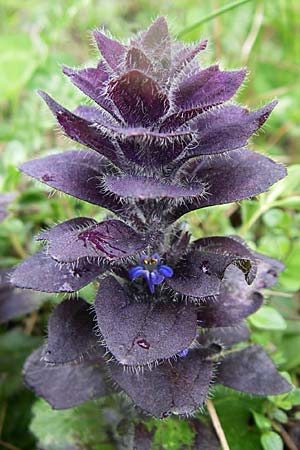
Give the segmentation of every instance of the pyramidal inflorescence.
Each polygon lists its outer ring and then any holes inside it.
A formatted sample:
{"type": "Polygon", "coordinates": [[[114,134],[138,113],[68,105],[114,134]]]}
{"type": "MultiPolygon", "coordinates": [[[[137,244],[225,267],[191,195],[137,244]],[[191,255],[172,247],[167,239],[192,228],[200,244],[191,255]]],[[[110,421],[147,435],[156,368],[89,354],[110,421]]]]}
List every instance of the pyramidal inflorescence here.
{"type": "Polygon", "coordinates": [[[56,307],[49,320],[47,344],[33,353],[26,362],[24,373],[26,383],[55,408],[67,408],[108,393],[107,379],[124,392],[145,412],[160,418],[173,413],[188,415],[205,403],[212,381],[243,391],[259,395],[277,394],[290,390],[290,385],[277,372],[274,365],[263,349],[256,345],[234,347],[237,342],[247,341],[249,333],[243,320],[263,304],[261,289],[272,286],[283,266],[279,261],[251,251],[240,238],[233,236],[213,236],[192,241],[186,225],[178,219],[186,213],[201,208],[238,201],[261,194],[286,174],[283,166],[247,148],[249,138],[264,124],[275,105],[274,101],[253,112],[231,101],[245,78],[246,70],[221,71],[217,64],[204,69],[197,60],[206,47],[206,41],[189,46],[171,40],[165,18],[158,18],[147,30],[136,35],[125,45],[99,31],[93,33],[102,58],[96,67],[81,69],[62,68],[67,77],[93,101],[93,105],[80,105],[72,113],[45,93],[41,93],[65,135],[89,149],[72,150],[26,162],[20,167],[23,172],[55,189],[109,210],[108,219],[98,223],[93,218],[77,217],[55,226],[39,235],[45,246],[14,269],[12,280],[17,287],[47,292],[75,292],[94,280],[100,281],[93,311],[84,299],[66,299],[56,307]]]}

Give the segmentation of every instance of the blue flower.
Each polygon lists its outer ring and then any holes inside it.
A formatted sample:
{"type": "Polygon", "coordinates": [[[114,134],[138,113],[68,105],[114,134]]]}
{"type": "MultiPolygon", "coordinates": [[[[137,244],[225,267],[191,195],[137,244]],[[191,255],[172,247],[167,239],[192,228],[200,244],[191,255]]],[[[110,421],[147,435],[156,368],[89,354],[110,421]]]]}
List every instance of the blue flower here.
{"type": "Polygon", "coordinates": [[[187,348],[178,353],[178,356],[181,358],[183,358],[187,356],[189,352],[189,349],[187,348]]]}
{"type": "Polygon", "coordinates": [[[155,289],[155,285],[161,284],[167,276],[167,278],[173,277],[173,269],[166,265],[161,264],[161,257],[156,253],[150,256],[146,255],[142,255],[141,261],[141,265],[138,265],[130,269],[128,273],[130,280],[134,280],[141,276],[146,280],[150,291],[153,295],[155,289]]]}

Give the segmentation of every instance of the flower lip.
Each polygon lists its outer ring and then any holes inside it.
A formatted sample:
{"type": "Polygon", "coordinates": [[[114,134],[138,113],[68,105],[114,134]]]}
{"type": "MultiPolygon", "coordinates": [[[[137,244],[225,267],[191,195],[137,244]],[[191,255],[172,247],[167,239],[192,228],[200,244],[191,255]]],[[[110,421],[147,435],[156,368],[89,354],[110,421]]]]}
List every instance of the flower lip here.
{"type": "Polygon", "coordinates": [[[166,277],[169,278],[173,276],[173,269],[166,265],[161,264],[161,260],[160,256],[156,253],[155,253],[150,256],[142,253],[141,260],[141,264],[133,267],[128,271],[128,275],[131,281],[132,281],[141,276],[145,279],[150,291],[152,295],[155,290],[155,286],[162,283],[166,277]]]}

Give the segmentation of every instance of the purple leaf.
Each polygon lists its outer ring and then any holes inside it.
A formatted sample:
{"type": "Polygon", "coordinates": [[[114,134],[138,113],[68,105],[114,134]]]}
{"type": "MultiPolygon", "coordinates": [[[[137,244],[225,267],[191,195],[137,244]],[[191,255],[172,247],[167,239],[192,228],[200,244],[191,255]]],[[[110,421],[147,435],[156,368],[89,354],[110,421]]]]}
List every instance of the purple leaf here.
{"type": "Polygon", "coordinates": [[[103,177],[103,171],[105,168],[105,159],[99,155],[91,151],[81,151],[75,150],[40,158],[25,162],[21,165],[20,170],[26,173],[26,174],[51,187],[82,200],[110,209],[117,213],[121,208],[121,203],[107,194],[105,194],[101,188],[99,180],[103,177]]]}
{"type": "MultiPolygon", "coordinates": [[[[209,110],[212,106],[208,106],[206,107],[198,107],[185,110],[173,113],[167,116],[163,119],[159,129],[161,133],[163,132],[167,133],[167,132],[171,133],[173,129],[174,134],[179,131],[176,130],[190,120],[204,112],[209,110]]],[[[189,127],[183,128],[190,132],[191,140],[194,134],[189,127]]]]}
{"type": "Polygon", "coordinates": [[[225,271],[230,264],[235,264],[242,270],[248,283],[252,283],[256,273],[256,264],[254,256],[245,246],[231,238],[227,237],[212,237],[208,238],[203,238],[196,241],[192,244],[192,249],[178,264],[174,269],[174,276],[166,281],[166,282],[172,289],[181,294],[198,298],[212,296],[219,294],[221,284],[225,271]]]}
{"type": "Polygon", "coordinates": [[[134,433],[134,437],[133,450],[150,450],[153,443],[154,432],[152,431],[148,431],[146,426],[142,423],[138,423],[140,424],[135,425],[134,433]]]}
{"type": "Polygon", "coordinates": [[[248,248],[245,243],[241,238],[233,236],[228,237],[220,236],[214,237],[202,238],[192,242],[192,247],[193,251],[209,254],[219,255],[220,259],[224,257],[224,263],[226,259],[227,267],[230,264],[234,264],[245,274],[245,278],[248,284],[251,284],[255,278],[257,270],[257,265],[255,256],[248,248]]]}
{"type": "Polygon", "coordinates": [[[60,262],[73,262],[85,258],[103,258],[109,260],[116,260],[129,257],[143,251],[148,244],[148,240],[143,236],[135,231],[129,226],[118,220],[109,220],[98,223],[92,219],[83,217],[79,217],[62,223],[45,232],[41,233],[38,237],[39,240],[48,240],[48,252],[51,257],[60,262]]]}
{"type": "Polygon", "coordinates": [[[185,358],[180,358],[171,363],[167,361],[162,363],[150,371],[146,369],[142,372],[138,374],[124,371],[123,365],[115,364],[111,364],[110,368],[113,379],[117,382],[120,387],[126,392],[136,405],[155,417],[162,418],[172,413],[183,415],[191,414],[204,403],[208,393],[209,385],[211,381],[213,367],[212,362],[207,359],[207,352],[199,350],[192,350],[185,358]]]}
{"type": "Polygon", "coordinates": [[[179,199],[181,198],[187,200],[191,197],[198,196],[202,194],[204,190],[204,186],[201,184],[191,184],[184,186],[183,183],[179,184],[171,183],[165,183],[160,179],[156,179],[151,177],[133,176],[129,175],[119,176],[111,176],[109,175],[105,177],[105,184],[108,190],[121,197],[124,197],[143,200],[148,199],[166,199],[170,198],[179,199]]]}
{"type": "Polygon", "coordinates": [[[104,378],[104,362],[100,354],[78,364],[74,365],[67,364],[55,366],[51,366],[43,362],[41,358],[44,351],[42,346],[30,355],[25,364],[23,373],[25,382],[28,387],[35,391],[36,395],[43,397],[54,409],[66,409],[77,405],[87,400],[93,399],[104,396],[107,394],[104,378]]]}
{"type": "Polygon", "coordinates": [[[207,46],[207,40],[203,40],[195,45],[188,47],[189,46],[179,44],[179,48],[174,55],[172,61],[171,75],[175,76],[201,52],[205,50],[207,46]]]}
{"type": "Polygon", "coordinates": [[[175,132],[166,132],[154,131],[142,128],[120,128],[111,135],[117,140],[122,151],[127,159],[142,167],[148,172],[149,168],[152,169],[161,168],[170,163],[181,154],[186,146],[192,139],[190,131],[187,130],[175,132]],[[144,145],[146,141],[148,145],[144,145]]]}
{"type": "Polygon", "coordinates": [[[102,32],[95,30],[93,33],[96,43],[103,57],[110,67],[114,70],[116,70],[122,61],[126,51],[126,47],[118,41],[110,38],[102,32]]]}
{"type": "Polygon", "coordinates": [[[274,364],[261,347],[257,345],[253,345],[242,350],[228,354],[221,363],[218,371],[217,382],[231,388],[252,394],[265,396],[282,394],[291,390],[292,386],[278,373],[274,364]]]}
{"type": "Polygon", "coordinates": [[[48,256],[42,250],[29,257],[17,266],[12,274],[11,281],[14,286],[24,289],[31,289],[44,292],[67,292],[69,293],[77,291],[94,280],[98,276],[107,270],[103,265],[92,264],[85,261],[79,262],[75,268],[71,265],[59,265],[55,260],[48,256]]]}
{"type": "Polygon", "coordinates": [[[151,55],[154,60],[154,62],[156,58],[160,62],[169,63],[171,46],[170,45],[170,37],[167,23],[165,17],[158,17],[150,26],[147,31],[141,34],[141,43],[146,52],[151,55]]]}
{"type": "Polygon", "coordinates": [[[244,278],[239,270],[236,267],[232,266],[227,269],[225,275],[225,279],[221,285],[221,289],[218,297],[211,302],[203,304],[199,307],[198,317],[199,325],[202,327],[225,327],[238,325],[242,320],[257,311],[261,306],[263,302],[263,298],[261,294],[256,291],[255,284],[248,286],[245,282],[244,278]]]}
{"type": "Polygon", "coordinates": [[[172,210],[168,212],[170,219],[174,221],[185,213],[199,208],[221,204],[229,203],[252,197],[268,190],[270,186],[282,178],[286,175],[286,170],[284,166],[276,163],[270,159],[252,151],[243,149],[230,154],[230,158],[217,157],[212,159],[205,159],[195,162],[188,169],[192,180],[195,182],[198,180],[207,184],[207,195],[186,204],[179,205],[172,210]]]}
{"type": "Polygon", "coordinates": [[[107,277],[100,285],[95,304],[98,324],[102,334],[110,351],[121,364],[132,365],[145,365],[160,359],[170,358],[189,346],[196,337],[196,313],[193,305],[181,303],[151,303],[149,297],[147,302],[139,302],[132,300],[132,294],[129,288],[127,290],[123,287],[112,277],[107,277]]]}
{"type": "Polygon", "coordinates": [[[60,105],[56,102],[47,94],[39,90],[39,93],[55,116],[57,120],[68,137],[75,141],[96,151],[118,166],[120,162],[114,145],[98,127],[94,123],[77,116],[60,105]]]}
{"type": "Polygon", "coordinates": [[[174,96],[173,98],[177,108],[183,110],[201,106],[202,107],[222,103],[231,98],[240,86],[244,79],[246,74],[246,70],[225,71],[221,72],[216,64],[215,66],[211,66],[194,74],[189,77],[185,77],[174,92],[174,96]]]}
{"type": "Polygon", "coordinates": [[[195,439],[193,445],[193,450],[219,450],[220,446],[219,447],[219,442],[216,436],[212,427],[207,425],[196,419],[193,419],[190,424],[192,428],[196,434],[195,439]]]}
{"type": "Polygon", "coordinates": [[[0,294],[4,294],[3,295],[9,292],[13,288],[10,282],[10,270],[8,269],[0,269],[0,294]]]}
{"type": "Polygon", "coordinates": [[[76,69],[72,69],[68,67],[64,66],[63,69],[63,73],[69,77],[73,84],[81,90],[85,94],[95,101],[98,105],[107,110],[112,114],[114,113],[113,103],[109,100],[105,94],[105,83],[109,76],[107,70],[101,61],[96,68],[76,69]]]}
{"type": "Polygon", "coordinates": [[[284,270],[284,264],[278,260],[259,253],[254,253],[258,261],[258,273],[255,282],[255,288],[260,289],[268,288],[273,286],[277,283],[279,274],[284,270]]]}
{"type": "Polygon", "coordinates": [[[91,312],[91,305],[80,298],[66,299],[56,307],[50,317],[48,323],[48,341],[43,356],[43,361],[54,364],[60,364],[82,360],[82,357],[92,351],[98,353],[102,353],[99,342],[93,330],[94,326],[93,315],[91,312]]]}
{"type": "Polygon", "coordinates": [[[120,126],[118,121],[113,118],[112,116],[102,109],[93,106],[85,105],[80,105],[72,112],[76,115],[92,123],[96,123],[103,127],[112,128],[116,128],[120,126]]]}
{"type": "Polygon", "coordinates": [[[109,82],[108,93],[120,112],[127,124],[131,126],[147,126],[154,123],[167,112],[169,105],[168,99],[165,93],[159,89],[158,84],[151,78],[137,70],[132,70],[109,82]]]}
{"type": "Polygon", "coordinates": [[[249,330],[247,326],[243,321],[237,326],[233,327],[215,328],[207,329],[202,331],[197,339],[197,340],[201,345],[206,346],[214,343],[218,343],[227,347],[233,345],[242,341],[247,341],[250,335],[249,330]]]}
{"type": "Polygon", "coordinates": [[[145,73],[146,74],[150,73],[150,75],[153,71],[153,66],[151,62],[148,58],[140,49],[134,47],[130,47],[132,48],[129,48],[126,54],[125,65],[126,71],[135,69],[145,73]]]}
{"type": "Polygon", "coordinates": [[[223,108],[211,111],[204,115],[201,115],[191,122],[191,131],[198,132],[198,137],[195,144],[186,149],[186,157],[188,158],[202,155],[223,153],[241,148],[246,145],[248,140],[264,123],[277,103],[277,101],[273,101],[257,111],[251,112],[246,109],[236,106],[224,106],[223,108]]]}
{"type": "Polygon", "coordinates": [[[15,199],[16,195],[15,193],[0,193],[0,222],[2,222],[7,216],[8,215],[7,208],[11,202],[15,199]]]}
{"type": "Polygon", "coordinates": [[[15,318],[29,313],[36,310],[40,307],[43,302],[43,298],[39,297],[33,293],[23,292],[19,292],[13,289],[5,291],[0,290],[0,323],[4,323],[10,320],[15,318]]]}

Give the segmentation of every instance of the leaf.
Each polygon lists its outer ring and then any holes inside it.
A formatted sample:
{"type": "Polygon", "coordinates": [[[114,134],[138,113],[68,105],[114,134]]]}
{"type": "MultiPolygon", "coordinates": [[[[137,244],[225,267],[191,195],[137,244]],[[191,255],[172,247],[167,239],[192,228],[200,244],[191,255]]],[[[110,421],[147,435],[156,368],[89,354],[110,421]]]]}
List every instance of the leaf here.
{"type": "Polygon", "coordinates": [[[271,429],[272,425],[271,421],[268,418],[261,414],[254,411],[252,411],[253,416],[256,424],[259,429],[263,430],[267,430],[271,429]]]}
{"type": "Polygon", "coordinates": [[[280,436],[276,433],[271,431],[266,431],[268,432],[263,433],[261,437],[261,443],[264,450],[283,450],[284,446],[283,442],[280,436]]]}
{"type": "Polygon", "coordinates": [[[191,303],[173,304],[163,303],[151,304],[151,293],[147,302],[131,302],[132,290],[124,288],[114,277],[110,276],[101,281],[95,304],[95,310],[100,331],[109,350],[121,364],[131,366],[147,365],[157,360],[169,358],[189,347],[196,337],[197,319],[196,309],[191,303]]]}
{"type": "Polygon", "coordinates": [[[249,317],[250,323],[257,328],[261,329],[272,330],[282,330],[286,329],[287,325],[285,320],[279,312],[275,309],[269,306],[262,306],[256,313],[249,317]]]}
{"type": "Polygon", "coordinates": [[[87,402],[79,407],[63,411],[54,411],[45,401],[40,399],[34,404],[33,411],[33,419],[30,428],[32,432],[36,437],[40,446],[46,450],[64,450],[67,448],[87,450],[114,450],[114,445],[107,443],[108,437],[104,429],[103,423],[103,419],[100,408],[93,402],[87,402]]]}
{"type": "Polygon", "coordinates": [[[0,340],[0,359],[1,363],[0,370],[0,404],[3,399],[15,393],[22,388],[23,385],[21,377],[22,367],[25,360],[28,355],[34,348],[40,344],[41,340],[40,338],[25,335],[20,329],[16,328],[1,335],[0,340]]]}
{"type": "Polygon", "coordinates": [[[1,68],[0,75],[0,85],[1,97],[7,98],[16,97],[24,85],[29,81],[39,62],[39,60],[28,33],[17,32],[19,34],[9,34],[1,36],[0,47],[0,64],[1,68]]]}
{"type": "Polygon", "coordinates": [[[285,336],[283,340],[283,342],[281,346],[281,350],[284,356],[285,356],[286,362],[284,365],[284,369],[289,370],[290,370],[296,367],[300,364],[300,354],[299,350],[300,342],[300,335],[295,335],[297,336],[285,336]]]}
{"type": "Polygon", "coordinates": [[[259,434],[258,430],[251,425],[251,409],[260,410],[262,403],[259,399],[252,398],[244,395],[242,396],[235,391],[226,389],[218,387],[215,393],[214,405],[215,405],[221,424],[227,438],[230,450],[256,450],[260,449],[259,434]]]}

